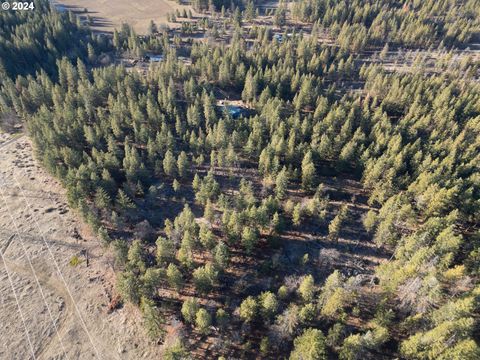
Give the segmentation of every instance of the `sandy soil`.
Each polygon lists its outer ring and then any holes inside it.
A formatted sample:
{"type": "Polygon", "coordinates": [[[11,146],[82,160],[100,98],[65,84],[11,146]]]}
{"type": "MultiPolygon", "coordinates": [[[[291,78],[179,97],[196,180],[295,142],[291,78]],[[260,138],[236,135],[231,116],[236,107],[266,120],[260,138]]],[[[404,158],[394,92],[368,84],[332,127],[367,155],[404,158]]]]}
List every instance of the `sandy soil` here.
{"type": "MultiPolygon", "coordinates": [[[[115,28],[119,28],[122,23],[128,23],[140,34],[146,34],[148,27],[151,20],[155,21],[157,25],[167,24],[167,13],[177,10],[190,9],[189,6],[180,5],[176,2],[168,0],[142,0],[138,1],[122,0],[57,0],[57,3],[73,11],[83,11],[84,7],[88,10],[88,14],[93,18],[94,22],[93,28],[103,31],[111,31],[115,28]]],[[[168,23],[170,27],[174,27],[175,24],[168,23]]]]}
{"type": "Polygon", "coordinates": [[[89,234],[87,228],[67,206],[64,193],[59,184],[44,172],[33,159],[31,145],[26,137],[14,138],[0,133],[0,323],[2,327],[0,334],[0,359],[153,359],[160,358],[160,347],[148,341],[136,309],[127,306],[109,314],[107,310],[112,294],[113,280],[112,258],[95,238],[89,234]],[[89,267],[85,262],[73,268],[69,263],[73,256],[79,255],[82,250],[87,250],[90,256],[89,267]],[[78,229],[81,239],[74,238],[74,229],[78,229]]]}

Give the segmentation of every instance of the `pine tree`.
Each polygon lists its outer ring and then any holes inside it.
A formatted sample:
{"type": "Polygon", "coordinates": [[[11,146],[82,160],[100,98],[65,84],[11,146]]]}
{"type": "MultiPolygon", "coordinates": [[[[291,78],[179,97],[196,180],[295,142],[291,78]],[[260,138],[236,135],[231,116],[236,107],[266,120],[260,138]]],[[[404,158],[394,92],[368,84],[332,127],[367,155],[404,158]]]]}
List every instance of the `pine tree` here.
{"type": "Polygon", "coordinates": [[[98,188],[95,197],[95,203],[99,209],[108,209],[111,203],[111,199],[107,192],[103,189],[104,188],[98,188]]]}
{"type": "Polygon", "coordinates": [[[215,237],[213,233],[206,225],[202,224],[200,227],[199,238],[200,242],[204,248],[211,250],[215,245],[215,237]]]}
{"type": "Polygon", "coordinates": [[[278,309],[279,305],[278,301],[274,293],[268,292],[263,292],[259,297],[259,301],[260,311],[263,317],[267,320],[271,319],[276,313],[278,309]]]}
{"type": "Polygon", "coordinates": [[[116,286],[122,298],[134,304],[138,304],[140,300],[140,285],[139,281],[138,276],[131,271],[124,271],[118,275],[116,286]]]}
{"type": "Polygon", "coordinates": [[[214,257],[215,264],[218,268],[223,270],[224,269],[228,266],[229,258],[229,251],[227,246],[223,242],[219,242],[215,248],[214,257]]]}
{"type": "Polygon", "coordinates": [[[285,25],[286,23],[286,11],[285,6],[279,6],[275,9],[274,20],[274,24],[279,27],[281,27],[285,25]]]}
{"type": "Polygon", "coordinates": [[[148,334],[152,339],[159,340],[164,336],[166,332],[164,328],[165,321],[159,309],[158,309],[153,301],[143,296],[140,303],[140,308],[142,312],[143,318],[148,334]]]}
{"type": "Polygon", "coordinates": [[[193,273],[193,281],[197,290],[198,291],[203,294],[207,293],[212,289],[218,278],[218,272],[211,263],[207,263],[205,266],[195,269],[193,273]]]}
{"type": "Polygon", "coordinates": [[[253,1],[248,1],[244,12],[244,16],[247,21],[252,21],[255,17],[255,9],[253,1]]]}
{"type": "Polygon", "coordinates": [[[120,41],[120,37],[118,32],[115,28],[114,30],[113,37],[113,45],[115,48],[115,49],[119,50],[121,45],[120,41]]]}
{"type": "Polygon", "coordinates": [[[376,212],[373,210],[369,210],[365,217],[364,216],[363,222],[364,226],[367,231],[367,232],[371,233],[375,227],[375,226],[377,219],[376,212]]]}
{"type": "Polygon", "coordinates": [[[251,295],[241,302],[239,313],[241,318],[241,319],[245,321],[246,322],[252,322],[256,316],[257,315],[258,307],[257,301],[251,295]]]}
{"type": "Polygon", "coordinates": [[[197,311],[195,319],[195,325],[197,330],[200,334],[205,335],[209,333],[210,331],[211,322],[212,322],[211,316],[206,310],[202,308],[197,311]]]}
{"type": "Polygon", "coordinates": [[[128,261],[131,266],[143,273],[146,269],[145,256],[145,250],[140,240],[137,240],[133,241],[128,251],[128,261]]]}
{"type": "Polygon", "coordinates": [[[242,14],[239,7],[237,7],[234,12],[233,17],[233,21],[236,26],[241,27],[242,23],[242,14]]]}
{"type": "Polygon", "coordinates": [[[311,190],[314,187],[316,178],[316,172],[312,157],[312,152],[308,151],[305,155],[302,161],[302,184],[303,188],[307,190],[311,190]]]}
{"type": "Polygon", "coordinates": [[[170,286],[174,288],[178,291],[183,287],[184,281],[182,274],[175,264],[171,263],[170,263],[167,268],[167,273],[166,271],[167,279],[167,280],[170,286]]]}
{"type": "Polygon", "coordinates": [[[388,43],[386,43],[383,48],[381,52],[380,53],[380,58],[383,62],[385,60],[387,56],[389,51],[389,47],[388,43]]]}
{"type": "Polygon", "coordinates": [[[242,99],[246,102],[253,102],[256,98],[258,87],[257,78],[253,75],[251,71],[248,71],[246,76],[244,88],[242,94],[242,99]]]}
{"type": "Polygon", "coordinates": [[[175,255],[175,247],[173,241],[172,241],[168,238],[163,237],[159,237],[156,241],[156,255],[157,263],[159,264],[163,264],[173,259],[175,255]]]}
{"type": "Polygon", "coordinates": [[[199,173],[196,173],[192,182],[192,187],[195,192],[199,191],[201,184],[201,180],[198,174],[199,173]]]}
{"type": "Polygon", "coordinates": [[[295,226],[299,226],[301,223],[304,211],[301,203],[297,203],[299,204],[296,204],[293,210],[292,217],[292,221],[295,226]]]}
{"type": "Polygon", "coordinates": [[[300,285],[298,291],[302,298],[305,302],[311,302],[313,299],[314,294],[315,290],[314,280],[312,275],[309,275],[305,276],[300,285]]]}
{"type": "Polygon", "coordinates": [[[181,338],[177,338],[165,345],[163,352],[163,359],[161,360],[175,360],[184,359],[188,358],[189,354],[184,344],[184,342],[181,338]]]}
{"type": "Polygon", "coordinates": [[[173,177],[176,173],[176,163],[172,153],[169,149],[165,155],[165,157],[163,161],[163,169],[166,175],[173,177]]]}
{"type": "Polygon", "coordinates": [[[271,225],[270,224],[271,230],[271,234],[280,234],[282,230],[283,227],[283,223],[278,213],[279,212],[275,212],[272,218],[271,225]]]}
{"type": "Polygon", "coordinates": [[[91,44],[89,43],[87,46],[88,60],[91,64],[95,64],[96,60],[96,57],[95,50],[91,44]]]}
{"type": "Polygon", "coordinates": [[[317,329],[309,328],[294,340],[294,348],[290,355],[290,360],[318,360],[327,359],[325,340],[323,333],[317,329]]]}
{"type": "Polygon", "coordinates": [[[349,298],[349,295],[344,287],[344,281],[341,275],[338,270],[335,270],[326,280],[321,292],[319,300],[319,304],[321,308],[321,314],[326,317],[335,319],[343,310],[346,305],[349,298]]]}
{"type": "Polygon", "coordinates": [[[177,179],[174,179],[172,185],[172,187],[175,193],[178,193],[181,187],[181,186],[177,179]]]}
{"type": "Polygon", "coordinates": [[[297,110],[299,110],[303,109],[308,106],[312,106],[314,102],[314,94],[315,92],[313,87],[312,80],[310,77],[306,77],[302,82],[302,84],[300,90],[296,96],[294,103],[297,110]]]}
{"type": "Polygon", "coordinates": [[[275,191],[277,199],[282,200],[285,198],[287,190],[288,182],[288,175],[287,170],[284,166],[283,168],[279,173],[277,176],[276,180],[276,184],[275,191]]]}
{"type": "Polygon", "coordinates": [[[348,210],[347,206],[343,205],[338,213],[331,222],[328,227],[330,240],[331,239],[338,241],[338,237],[343,223],[345,220],[347,216],[348,210]]]}
{"type": "Polygon", "coordinates": [[[177,163],[178,173],[181,178],[185,178],[187,175],[188,174],[189,164],[186,153],[183,150],[179,155],[177,163]]]}
{"type": "Polygon", "coordinates": [[[142,291],[143,295],[148,298],[154,298],[158,293],[159,284],[164,277],[164,269],[148,268],[145,272],[141,279],[143,284],[142,291]]]}
{"type": "Polygon", "coordinates": [[[117,206],[122,210],[126,210],[135,208],[135,206],[133,202],[128,196],[122,189],[119,189],[118,192],[116,200],[117,206]]]}
{"type": "Polygon", "coordinates": [[[184,319],[187,323],[193,323],[195,320],[196,314],[199,309],[198,301],[194,298],[187,298],[183,303],[182,305],[181,312],[184,319]]]}
{"type": "Polygon", "coordinates": [[[153,20],[151,20],[148,27],[148,33],[149,35],[153,35],[157,33],[158,31],[158,30],[157,26],[153,20]]]}
{"type": "Polygon", "coordinates": [[[247,252],[248,253],[252,253],[256,246],[258,242],[258,234],[256,230],[250,227],[245,227],[242,233],[242,235],[241,242],[247,252]]]}
{"type": "Polygon", "coordinates": [[[215,219],[215,212],[214,207],[211,201],[209,200],[207,200],[204,211],[204,218],[210,222],[211,224],[215,219]]]}

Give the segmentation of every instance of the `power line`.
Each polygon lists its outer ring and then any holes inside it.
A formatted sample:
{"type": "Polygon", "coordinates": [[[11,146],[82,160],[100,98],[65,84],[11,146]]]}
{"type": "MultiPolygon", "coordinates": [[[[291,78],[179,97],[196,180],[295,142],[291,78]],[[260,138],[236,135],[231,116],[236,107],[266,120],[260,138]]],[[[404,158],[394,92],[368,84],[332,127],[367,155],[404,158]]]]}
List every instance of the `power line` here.
{"type": "Polygon", "coordinates": [[[33,358],[34,359],[36,359],[35,354],[31,340],[27,328],[24,316],[20,306],[19,302],[11,276],[3,253],[0,250],[0,257],[1,257],[4,264],[5,269],[13,292],[18,310],[23,324],[24,329],[29,345],[33,358]]]}
{"type": "MultiPolygon", "coordinates": [[[[56,322],[53,317],[50,307],[47,301],[41,285],[27,250],[23,239],[19,233],[19,228],[17,224],[10,211],[8,212],[13,224],[14,225],[24,253],[27,259],[38,287],[40,291],[42,298],[47,308],[48,313],[54,327],[57,336],[60,342],[62,350],[66,358],[68,358],[61,336],[60,336],[56,322]]],[[[8,211],[8,204],[5,198],[4,192],[0,189],[1,195],[7,209],[8,211]]]]}
{"type": "MultiPolygon", "coordinates": [[[[77,305],[60,268],[57,261],[54,256],[52,251],[43,233],[42,232],[41,236],[46,247],[52,259],[56,269],[59,276],[62,280],[75,308],[75,309],[89,340],[95,353],[97,358],[102,359],[97,349],[89,332],[85,322],[77,305]]],[[[12,173],[12,176],[18,187],[21,191],[24,199],[27,205],[27,208],[32,209],[32,207],[25,195],[23,189],[12,173]]],[[[41,232],[40,227],[36,218],[32,210],[32,218],[34,222],[40,233],[41,232]]]]}

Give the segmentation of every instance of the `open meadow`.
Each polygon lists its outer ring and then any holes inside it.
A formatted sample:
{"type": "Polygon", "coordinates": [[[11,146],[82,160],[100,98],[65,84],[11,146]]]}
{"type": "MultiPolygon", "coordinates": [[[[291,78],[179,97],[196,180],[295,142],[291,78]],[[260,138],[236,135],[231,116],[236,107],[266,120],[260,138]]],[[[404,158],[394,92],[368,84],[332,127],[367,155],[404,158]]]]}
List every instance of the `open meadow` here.
{"type": "Polygon", "coordinates": [[[146,33],[151,19],[158,25],[167,24],[167,13],[171,13],[178,9],[182,11],[191,7],[180,5],[176,2],[167,0],[143,0],[139,1],[119,0],[114,1],[104,0],[59,0],[57,2],[60,7],[66,10],[71,10],[75,12],[82,12],[86,9],[89,10],[87,14],[93,19],[93,29],[105,32],[111,32],[115,28],[120,28],[122,23],[128,23],[140,34],[146,33]]]}

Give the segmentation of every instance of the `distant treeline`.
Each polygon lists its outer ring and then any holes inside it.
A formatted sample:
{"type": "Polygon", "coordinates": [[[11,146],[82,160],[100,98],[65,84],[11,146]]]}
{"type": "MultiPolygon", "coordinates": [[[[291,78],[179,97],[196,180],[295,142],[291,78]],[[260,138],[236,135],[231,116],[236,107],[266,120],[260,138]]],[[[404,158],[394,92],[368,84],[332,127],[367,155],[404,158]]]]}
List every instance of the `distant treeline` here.
{"type": "Polygon", "coordinates": [[[108,46],[108,41],[104,38],[95,36],[86,28],[80,24],[80,20],[70,13],[60,13],[52,10],[50,2],[46,0],[37,0],[35,4],[35,9],[28,11],[0,11],[0,77],[5,75],[12,76],[33,74],[37,71],[42,70],[52,75],[56,70],[58,60],[64,57],[74,61],[78,58],[86,58],[93,55],[93,51],[105,51],[108,46]]]}

